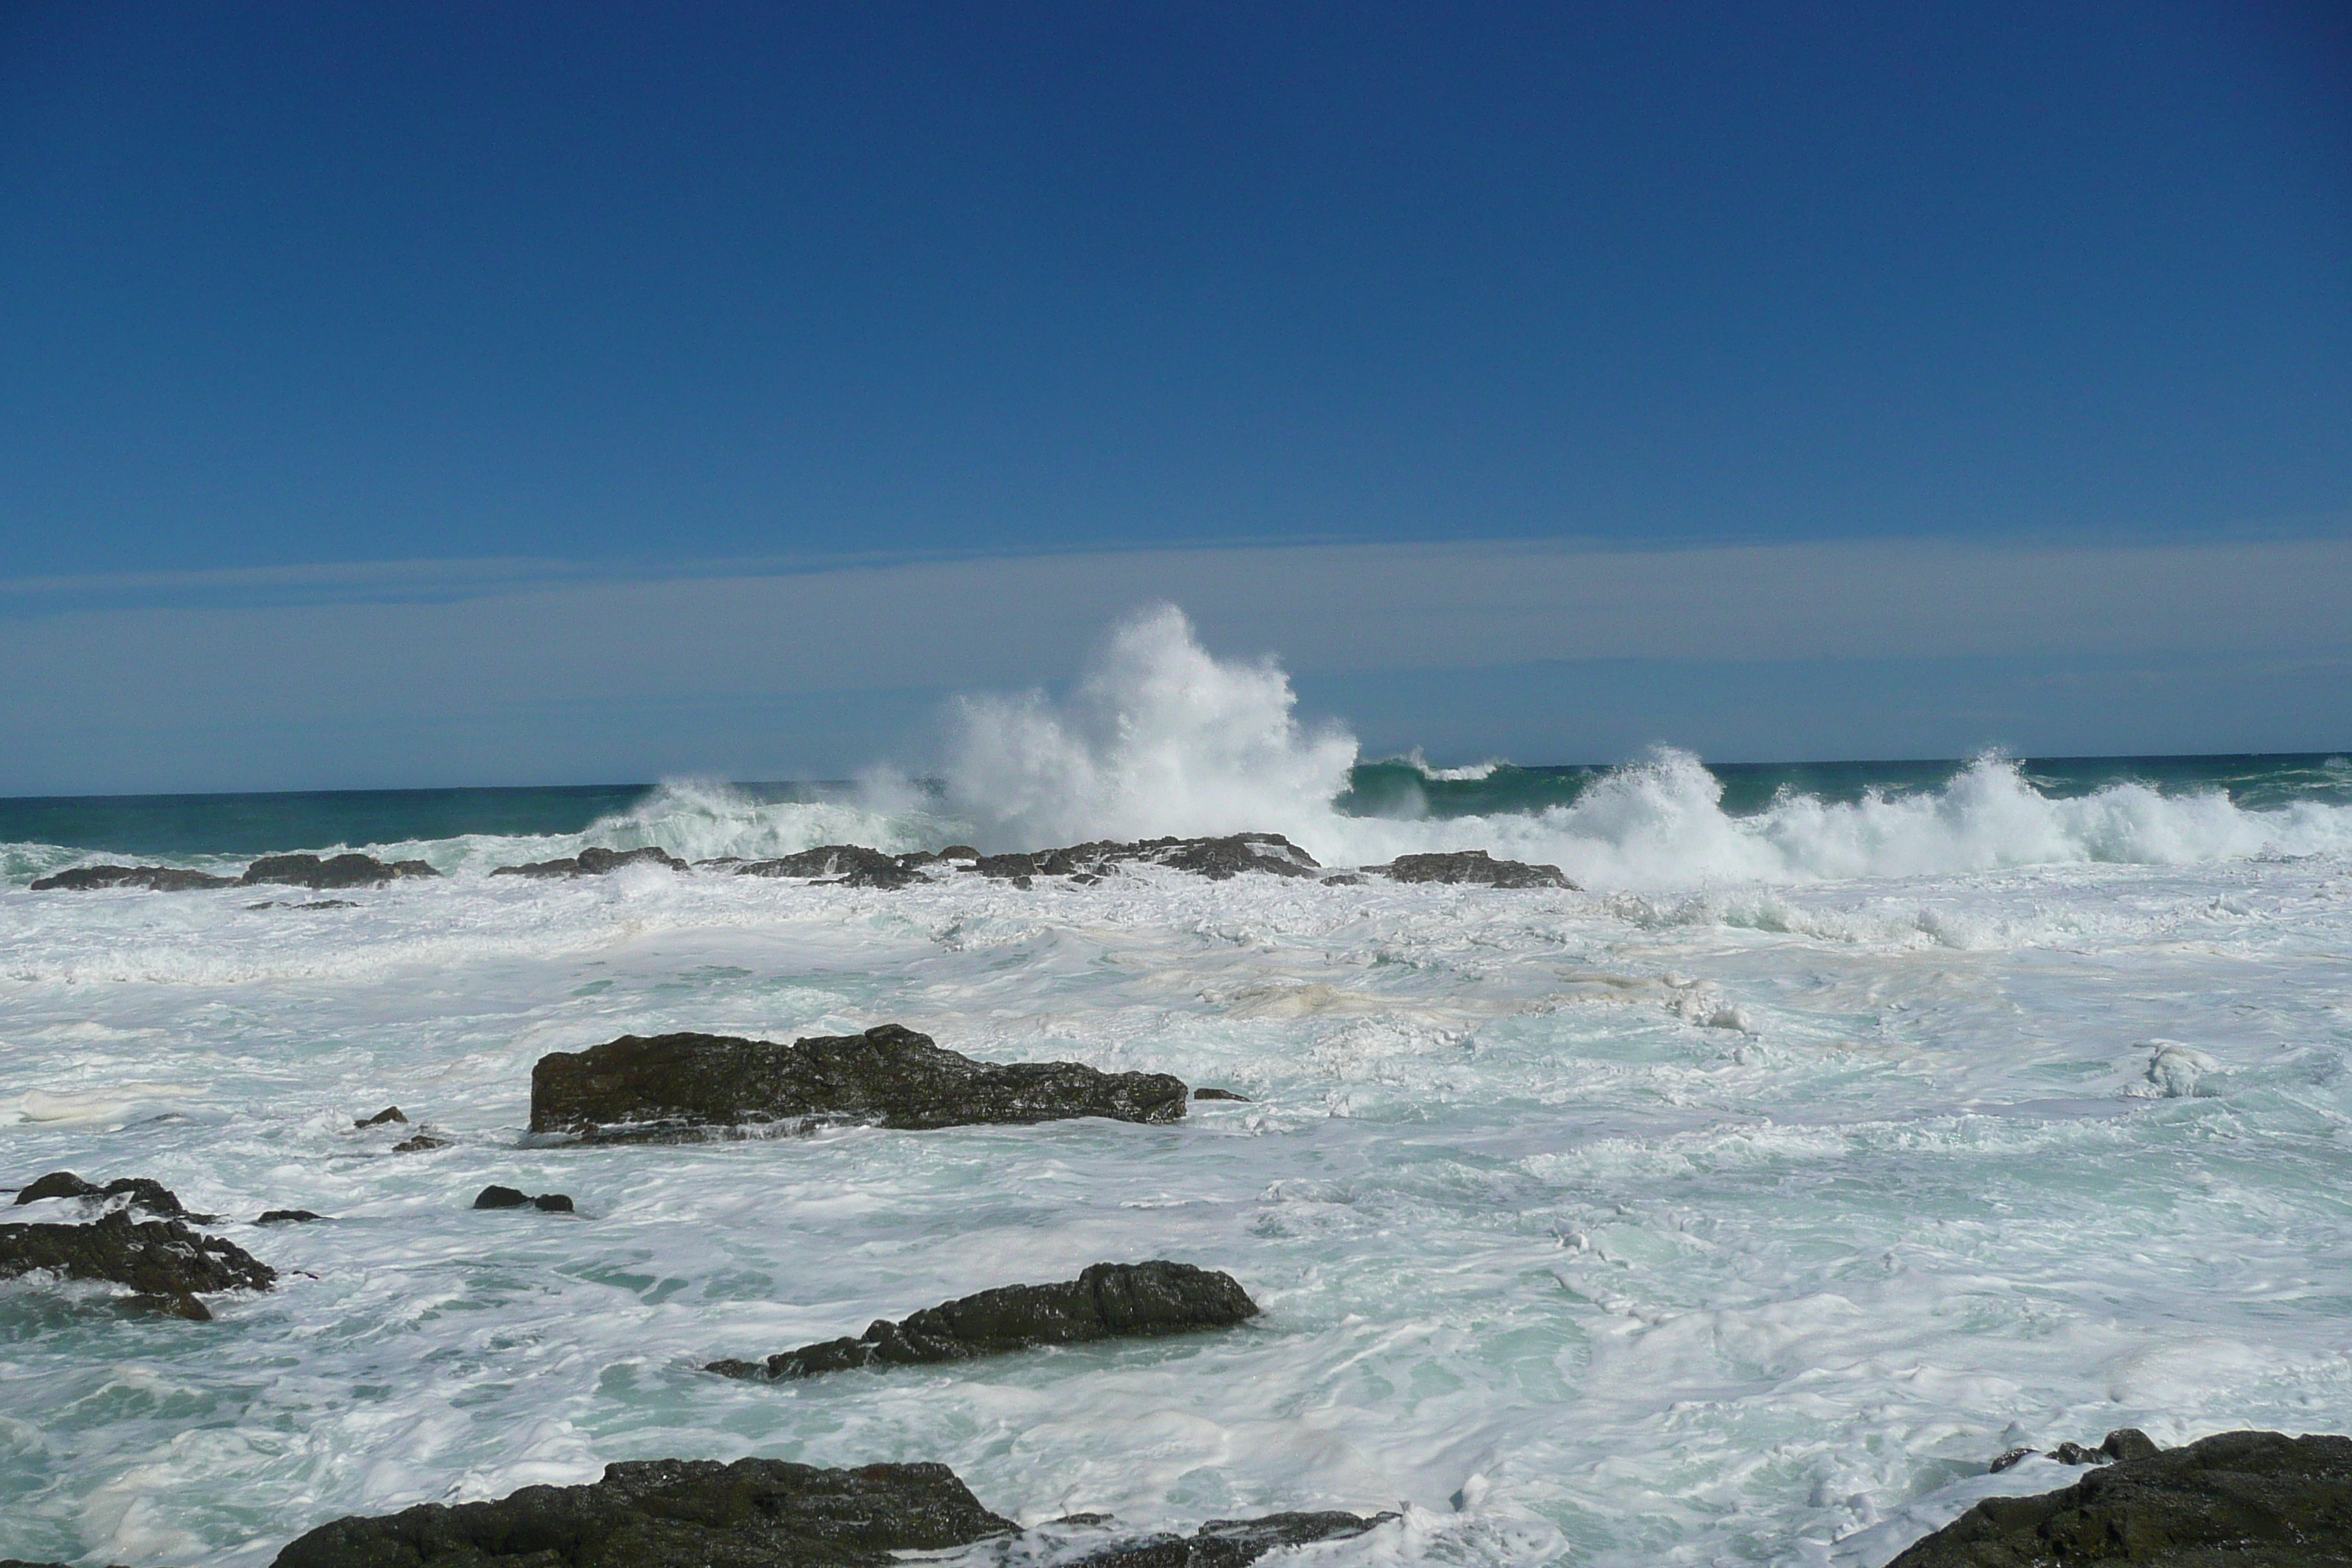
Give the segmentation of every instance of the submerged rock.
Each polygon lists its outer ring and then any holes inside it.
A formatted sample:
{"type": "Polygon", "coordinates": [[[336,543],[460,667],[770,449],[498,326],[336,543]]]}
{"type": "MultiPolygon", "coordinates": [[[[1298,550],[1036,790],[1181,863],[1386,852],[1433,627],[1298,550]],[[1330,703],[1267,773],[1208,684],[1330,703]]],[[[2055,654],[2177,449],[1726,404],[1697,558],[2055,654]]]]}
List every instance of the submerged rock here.
{"type": "Polygon", "coordinates": [[[1193,1090],[1192,1099],[1197,1101],[1226,1101],[1250,1103],[1250,1098],[1234,1091],[1214,1088],[1200,1088],[1193,1090]]]}
{"type": "Polygon", "coordinates": [[[90,890],[128,887],[160,891],[191,890],[236,886],[236,879],[208,874],[184,868],[157,866],[128,867],[110,864],[71,868],[32,881],[29,890],[90,890]]]}
{"type": "Polygon", "coordinates": [[[1466,884],[1508,889],[1554,888],[1573,889],[1577,887],[1556,866],[1493,859],[1485,849],[1400,856],[1389,865],[1364,868],[1365,872],[1380,874],[1398,882],[1466,884]]]}
{"type": "Polygon", "coordinates": [[[542,1211],[569,1213],[575,1212],[573,1199],[563,1194],[546,1194],[534,1196],[507,1186],[494,1184],[485,1188],[478,1196],[471,1206],[478,1210],[489,1210],[535,1207],[542,1211]]]}
{"type": "Polygon", "coordinates": [[[916,1312],[900,1321],[876,1321],[856,1339],[842,1338],[770,1356],[763,1363],[730,1360],[708,1363],[706,1370],[738,1377],[797,1378],[859,1367],[952,1362],[1055,1344],[1077,1343],[1122,1337],[1154,1337],[1235,1325],[1260,1311],[1241,1285],[1229,1275],[1162,1259],[1139,1264],[1097,1264],[1073,1281],[999,1288],[916,1312]]]}
{"type": "Polygon", "coordinates": [[[1170,1075],[1132,1072],[1108,1074],[1075,1062],[989,1065],[938,1047],[930,1037],[887,1024],[857,1035],[799,1039],[792,1044],[688,1033],[650,1037],[626,1037],[579,1053],[551,1053],[533,1067],[530,1126],[533,1133],[571,1133],[599,1141],[653,1140],[815,1120],[861,1122],[904,1130],[1097,1117],[1137,1122],[1171,1122],[1184,1115],[1186,1087],[1170,1075]]]}
{"type": "Polygon", "coordinates": [[[451,1140],[425,1130],[393,1145],[393,1152],[429,1152],[450,1146],[451,1140]]]}
{"type": "Polygon", "coordinates": [[[353,852],[326,858],[306,853],[265,857],[251,862],[239,880],[242,885],[290,885],[320,889],[373,887],[408,878],[438,878],[441,874],[425,861],[415,859],[386,863],[368,855],[353,852]]]}
{"type": "Polygon", "coordinates": [[[355,1127],[362,1129],[390,1123],[406,1124],[409,1120],[398,1106],[390,1106],[372,1116],[353,1119],[355,1127]]]}
{"type": "Polygon", "coordinates": [[[149,1178],[121,1178],[101,1186],[86,1181],[70,1172],[62,1171],[47,1173],[18,1190],[15,1202],[17,1205],[52,1198],[83,1198],[102,1200],[127,1195],[131,1205],[154,1214],[205,1224],[214,1222],[217,1216],[188,1211],[171,1190],[149,1178]]]}
{"type": "Polygon", "coordinates": [[[2219,1434],[2174,1449],[2140,1452],[2129,1431],[2110,1435],[2130,1457],[2115,1458],[2071,1486],[2036,1497],[1988,1499],[1895,1557],[1887,1568],[2021,1568],[2041,1564],[2131,1564],[2137,1568],[2314,1568],[2346,1563],[2352,1537],[2352,1437],[2242,1431],[2219,1434]]]}
{"type": "Polygon", "coordinates": [[[1240,1568],[1277,1549],[1358,1536],[1400,1516],[1389,1511],[1368,1516],[1335,1510],[1274,1514],[1245,1521],[1209,1521],[1192,1536],[1164,1534],[1113,1544],[1067,1561],[1067,1568],[1240,1568]]]}
{"type": "Polygon", "coordinates": [[[875,1465],[833,1470],[761,1458],[728,1463],[666,1459],[614,1464],[591,1486],[530,1486],[498,1500],[455,1505],[428,1503],[382,1518],[346,1518],[316,1528],[287,1545],[275,1560],[277,1568],[478,1568],[501,1561],[528,1568],[887,1568],[898,1552],[938,1552],[1013,1532],[1013,1523],[986,1510],[946,1466],[933,1463],[875,1465]]]}
{"type": "Polygon", "coordinates": [[[644,863],[657,864],[677,872],[690,869],[687,862],[655,845],[625,851],[593,847],[582,850],[577,856],[541,862],[498,868],[489,874],[494,877],[515,876],[538,879],[562,878],[607,874],[626,866],[644,863]]]}
{"type": "Polygon", "coordinates": [[[0,1279],[48,1270],[76,1279],[106,1281],[124,1285],[143,1294],[172,1296],[241,1289],[265,1291],[274,1284],[277,1271],[228,1241],[199,1234],[176,1220],[133,1221],[127,1211],[116,1210],[89,1224],[0,1224],[0,1279]]]}
{"type": "Polygon", "coordinates": [[[257,1225],[273,1225],[286,1223],[305,1223],[321,1220],[325,1217],[314,1212],[301,1209],[280,1209],[264,1212],[254,1223],[257,1225]]]}

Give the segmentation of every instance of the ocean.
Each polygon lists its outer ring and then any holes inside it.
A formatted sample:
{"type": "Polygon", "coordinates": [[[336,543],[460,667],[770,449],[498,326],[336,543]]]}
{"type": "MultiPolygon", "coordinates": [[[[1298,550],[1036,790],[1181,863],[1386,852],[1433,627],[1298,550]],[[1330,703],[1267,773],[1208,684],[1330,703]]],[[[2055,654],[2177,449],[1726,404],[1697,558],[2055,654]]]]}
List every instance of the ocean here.
{"type": "Polygon", "coordinates": [[[1313,1554],[1329,1563],[1877,1565],[1983,1495],[2051,1490],[2078,1474],[2043,1458],[1989,1474],[1995,1455],[2137,1425],[2167,1445],[2231,1427],[2352,1431],[2352,768],[2333,755],[1709,765],[1675,750],[1611,769],[1360,761],[1344,731],[1298,723],[1280,673],[1143,637],[1069,696],[975,700],[934,780],[0,801],[0,1185],[51,1171],[157,1178],[286,1276],[272,1293],[214,1298],[214,1322],[122,1316],[97,1285],[0,1284],[0,1556],[140,1568],[257,1565],[324,1520],[594,1479],[610,1460],[658,1457],[945,1461],[989,1507],[1026,1522],[1100,1510],[1141,1528],[1301,1508],[1397,1509],[1400,1521],[1313,1554]],[[1169,1127],[1090,1121],[658,1146],[549,1146],[525,1138],[531,1063],[622,1035],[688,1029],[786,1039],[892,1021],[988,1061],[1068,1059],[1236,1090],[1169,1127]],[[758,858],[824,843],[995,848],[1247,828],[1283,832],[1333,868],[1458,847],[1560,866],[1578,891],[1190,876],[1150,866],[1088,886],[958,876],[893,891],[636,868],[579,880],[490,879],[490,868],[601,846],[758,858]],[[1170,1258],[1233,1272],[1265,1310],[1242,1330],[771,1385],[710,1377],[704,1361],[762,1355],[993,1285],[1067,1279],[1091,1262],[1170,1258]],[[110,858],[232,870],[261,852],[347,849],[428,860],[446,876],[321,897],[287,890],[30,892],[40,874],[110,858]],[[489,1183],[572,1194],[577,1215],[470,1210],[489,1183]],[[254,1227],[269,1208],[317,1210],[320,1224],[254,1227]],[[410,1127],[354,1127],[396,1103],[410,1127]],[[394,1152],[421,1125],[446,1147],[394,1152]]]}

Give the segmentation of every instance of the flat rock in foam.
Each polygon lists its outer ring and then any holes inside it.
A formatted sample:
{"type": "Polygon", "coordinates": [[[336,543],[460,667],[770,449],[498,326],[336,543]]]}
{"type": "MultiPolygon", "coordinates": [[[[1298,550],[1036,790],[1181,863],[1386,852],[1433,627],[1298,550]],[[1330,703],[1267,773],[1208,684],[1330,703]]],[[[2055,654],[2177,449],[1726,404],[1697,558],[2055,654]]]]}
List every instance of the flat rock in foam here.
{"type": "Polygon", "coordinates": [[[856,1035],[776,1042],[690,1033],[623,1037],[583,1052],[550,1054],[533,1067],[530,1131],[610,1142],[726,1136],[729,1131],[820,1121],[858,1122],[911,1131],[978,1124],[1024,1124],[1086,1116],[1155,1124],[1185,1115],[1187,1086],[1171,1075],[1133,1072],[1108,1074],[1076,1062],[986,1064],[937,1046],[928,1036],[887,1024],[856,1035]]]}
{"type": "Polygon", "coordinates": [[[202,1235],[172,1219],[133,1222],[126,1211],[117,1210],[89,1224],[0,1224],[0,1279],[47,1270],[70,1279],[120,1283],[143,1294],[171,1297],[231,1289],[267,1290],[274,1285],[277,1271],[228,1241],[202,1235]]]}
{"type": "Polygon", "coordinates": [[[1098,1264],[1085,1269],[1076,1281],[998,1288],[913,1313],[901,1321],[877,1321],[857,1339],[843,1338],[770,1356],[764,1363],[733,1361],[712,1362],[705,1369],[731,1376],[789,1379],[854,1368],[952,1362],[1056,1344],[1088,1342],[1121,1337],[1156,1337],[1234,1326],[1260,1311],[1240,1284],[1227,1274],[1162,1259],[1138,1264],[1098,1264]]]}
{"type": "Polygon", "coordinates": [[[29,890],[93,890],[119,888],[133,888],[159,891],[175,891],[221,888],[237,885],[236,879],[212,875],[185,868],[157,866],[129,867],[109,864],[71,868],[32,881],[29,890]]]}
{"type": "Polygon", "coordinates": [[[2019,1568],[2053,1563],[2084,1568],[2105,1564],[2152,1568],[2337,1568],[2352,1560],[2352,1437],[2240,1431],[2215,1435],[2183,1447],[2106,1463],[2071,1486],[2034,1497],[1987,1499],[1894,1559],[1887,1568],[2019,1568]]]}
{"type": "Polygon", "coordinates": [[[1400,856],[1390,865],[1363,868],[1366,872],[1380,874],[1399,882],[1469,884],[1506,889],[1554,888],[1574,889],[1576,886],[1556,866],[1493,859],[1486,850],[1466,850],[1400,856]]]}
{"type": "Polygon", "coordinates": [[[689,868],[687,862],[656,847],[649,846],[623,852],[593,847],[582,850],[577,856],[541,862],[498,868],[489,874],[494,877],[512,876],[536,879],[568,878],[593,875],[604,875],[629,865],[652,863],[680,872],[689,868]]]}
{"type": "Polygon", "coordinates": [[[391,881],[415,878],[437,879],[441,874],[424,860],[406,860],[388,863],[361,853],[345,853],[323,858],[314,854],[301,853],[265,857],[251,862],[239,880],[245,886],[278,885],[298,886],[312,889],[346,889],[380,886],[391,881]]]}

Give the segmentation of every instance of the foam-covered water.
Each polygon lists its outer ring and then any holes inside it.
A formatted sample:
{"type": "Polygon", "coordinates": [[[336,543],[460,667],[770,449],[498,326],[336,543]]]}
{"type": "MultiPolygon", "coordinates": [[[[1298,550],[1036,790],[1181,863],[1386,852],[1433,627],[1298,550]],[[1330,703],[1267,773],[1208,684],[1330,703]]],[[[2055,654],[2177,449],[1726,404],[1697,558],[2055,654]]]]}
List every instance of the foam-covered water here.
{"type": "Polygon", "coordinates": [[[212,1324],[121,1318],[97,1288],[0,1284],[0,1556],[138,1564],[255,1564],[323,1519],[592,1478],[611,1459],[663,1456],[945,1460],[993,1508],[1028,1521],[1098,1509],[1145,1525],[1303,1507],[1406,1508],[1402,1522],[1325,1553],[1337,1563],[1875,1563],[1985,1492],[2045,1490],[2073,1474],[2041,1459],[1988,1477],[2000,1450],[2138,1425],[2166,1443],[2234,1426],[2352,1431],[2351,810],[2326,779],[2265,795],[2143,776],[2054,788],[2036,766],[1989,759],[1887,786],[1737,800],[1738,783],[1672,752],[1513,809],[1437,814],[1447,789],[1549,791],[1505,769],[1428,785],[1417,815],[1365,816],[1352,743],[1297,724],[1279,670],[1219,663],[1163,616],[1130,626],[1073,698],[975,700],[941,786],[788,799],[678,784],[563,833],[470,832],[374,845],[450,871],[301,910],[280,889],[32,895],[25,882],[90,847],[14,845],[0,900],[0,1177],[153,1175],[288,1275],[268,1296],[217,1298],[212,1324]],[[1253,1096],[1157,1129],[1092,1122],[654,1148],[523,1148],[530,1062],[625,1033],[690,1028],[785,1037],[900,1020],[973,1056],[1160,1069],[1253,1096]],[[1583,892],[1197,879],[1150,867],[1089,888],[954,879],[896,893],[646,869],[555,884],[487,878],[496,864],[653,842],[697,858],[840,842],[1001,846],[1249,827],[1284,831],[1334,865],[1470,844],[1562,865],[1583,892]],[[700,1374],[712,1356],[761,1354],[986,1286],[1161,1255],[1233,1270],[1267,1310],[1239,1332],[769,1387],[700,1374]],[[578,1217],[467,1210],[488,1182],[574,1195],[578,1217]],[[453,1140],[424,1154],[352,1120],[394,1102],[453,1140]],[[236,1223],[278,1206],[333,1216],[271,1230],[236,1223]]]}

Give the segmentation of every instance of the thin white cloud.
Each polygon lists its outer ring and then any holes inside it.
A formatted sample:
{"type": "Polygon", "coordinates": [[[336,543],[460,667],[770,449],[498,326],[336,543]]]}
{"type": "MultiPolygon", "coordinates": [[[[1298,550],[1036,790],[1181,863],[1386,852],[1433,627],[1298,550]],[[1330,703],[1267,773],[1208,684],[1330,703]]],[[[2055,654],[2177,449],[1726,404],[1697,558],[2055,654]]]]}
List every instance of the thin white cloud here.
{"type": "Polygon", "coordinates": [[[2121,656],[2338,657],[2352,642],[2352,540],[2308,539],[2133,547],[1858,542],[1625,552],[1538,543],[1292,545],[906,562],[774,574],[495,584],[451,599],[78,608],[0,620],[0,731],[26,742],[49,732],[367,721],[420,726],[529,706],[730,701],[799,694],[1028,685],[1066,676],[1106,622],[1140,602],[1165,598],[1185,606],[1220,652],[1273,652],[1297,674],[1459,669],[1551,660],[1642,659],[1727,663],[1799,659],[2121,656]]]}

